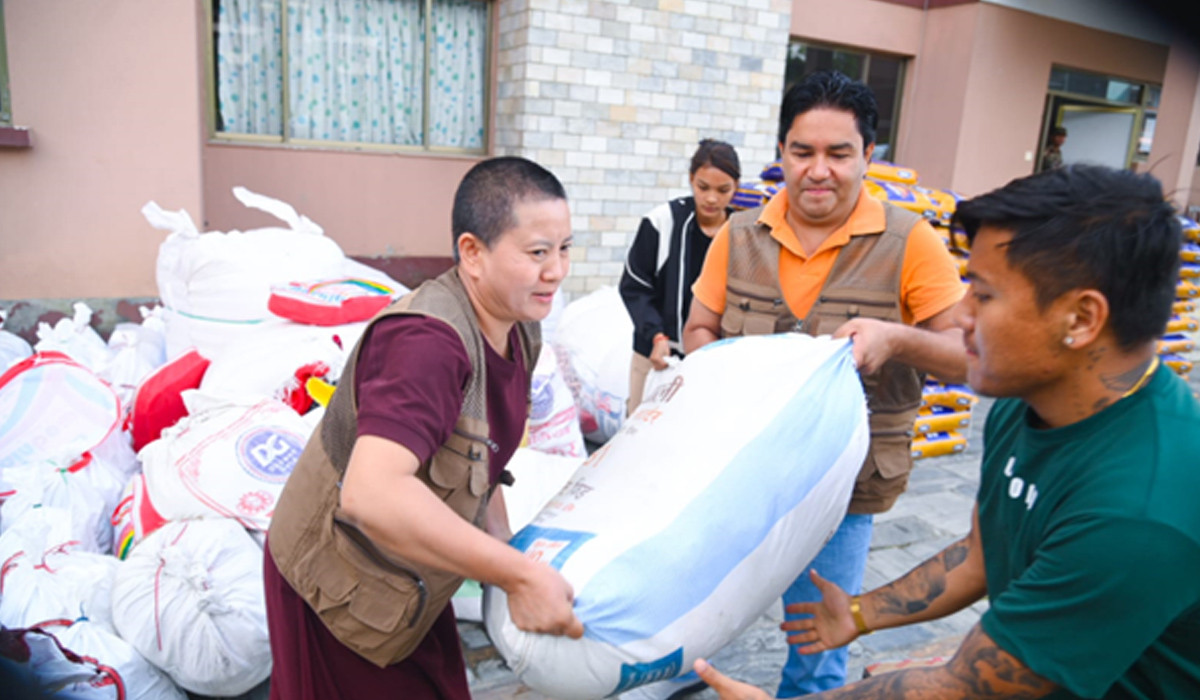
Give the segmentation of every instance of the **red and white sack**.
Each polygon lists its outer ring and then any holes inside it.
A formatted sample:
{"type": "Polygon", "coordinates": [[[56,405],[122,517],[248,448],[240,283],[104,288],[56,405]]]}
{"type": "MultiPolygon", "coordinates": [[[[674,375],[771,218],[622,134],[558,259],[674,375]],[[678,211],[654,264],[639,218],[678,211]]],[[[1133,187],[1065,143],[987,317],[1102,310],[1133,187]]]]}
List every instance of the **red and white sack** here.
{"type": "Polygon", "coordinates": [[[117,700],[187,700],[187,695],[164,673],[148,661],[129,644],[118,636],[87,620],[72,622],[64,620],[54,624],[39,625],[38,629],[54,634],[61,646],[88,662],[97,664],[100,668],[109,670],[115,674],[114,680],[119,681],[119,695],[116,688],[107,696],[117,700]]]}
{"type": "Polygon", "coordinates": [[[253,688],[269,677],[271,665],[262,577],[262,551],[236,521],[212,519],[168,523],[139,544],[118,567],[112,597],[114,623],[120,636],[185,690],[202,695],[237,696],[253,688]]]}
{"type": "Polygon", "coordinates": [[[198,388],[211,362],[193,348],[160,366],[141,381],[135,392],[128,427],[132,437],[133,448],[139,451],[147,444],[159,438],[163,430],[174,425],[188,413],[182,398],[183,391],[198,388]]]}
{"type": "Polygon", "coordinates": [[[275,318],[267,308],[272,286],[296,280],[338,277],[346,259],[340,247],[323,233],[322,228],[284,202],[236,186],[233,193],[245,206],[272,214],[288,226],[241,231],[200,233],[186,211],[169,212],[150,201],[141,211],[152,226],[170,233],[160,246],[156,266],[157,287],[165,308],[168,357],[174,357],[193,346],[206,357],[215,358],[234,337],[264,320],[275,318]]]}
{"type": "Polygon", "coordinates": [[[277,401],[266,400],[253,404],[215,402],[200,392],[190,391],[183,394],[189,415],[140,451],[146,488],[155,510],[168,520],[195,518],[232,518],[248,529],[266,530],[280,493],[309,437],[307,423],[289,407],[277,401]]]}
{"type": "Polygon", "coordinates": [[[519,678],[538,693],[563,700],[606,697],[686,673],[696,659],[719,651],[762,614],[801,573],[842,521],[869,442],[865,400],[848,341],[781,333],[716,342],[684,358],[674,380],[648,397],[613,439],[591,455],[540,513],[509,542],[513,547],[558,569],[575,590],[574,610],[585,628],[580,640],[522,632],[512,623],[503,589],[485,588],[484,615],[490,638],[519,678]]]}
{"type": "Polygon", "coordinates": [[[116,430],[121,412],[119,401],[111,388],[90,371],[61,353],[40,353],[12,367],[0,380],[0,533],[31,509],[56,506],[68,512],[72,536],[87,552],[108,553],[112,546],[112,534],[108,521],[130,472],[137,468],[135,458],[122,433],[116,430]]]}
{"type": "Polygon", "coordinates": [[[633,324],[615,287],[604,287],[567,305],[555,329],[555,345],[563,377],[575,395],[584,438],[602,444],[616,434],[624,418],[630,370],[633,324]]]}
{"type": "Polygon", "coordinates": [[[544,345],[540,354],[531,379],[531,409],[528,427],[528,446],[532,449],[551,454],[581,458],[586,456],[586,449],[580,424],[579,413],[573,394],[563,378],[552,346],[544,345]]]}
{"type": "Polygon", "coordinates": [[[66,649],[52,633],[39,629],[16,629],[0,628],[0,668],[8,690],[17,698],[69,698],[73,700],[124,700],[127,696],[122,680],[116,670],[66,649]]]}
{"type": "Polygon", "coordinates": [[[113,557],[84,551],[71,537],[66,512],[57,508],[47,507],[31,511],[9,526],[0,539],[0,625],[13,628],[31,627],[49,620],[68,620],[85,619],[110,632],[114,631],[111,616],[111,597],[117,562],[113,557]]]}
{"type": "Polygon", "coordinates": [[[333,326],[366,321],[407,291],[376,283],[366,279],[346,277],[308,282],[295,282],[272,286],[268,307],[271,312],[280,317],[297,323],[321,326],[333,326]]]}
{"type": "Polygon", "coordinates": [[[151,533],[169,522],[155,507],[146,487],[144,473],[139,473],[132,477],[123,493],[122,498],[113,512],[111,522],[113,529],[113,555],[122,560],[127,558],[133,547],[151,533]]]}

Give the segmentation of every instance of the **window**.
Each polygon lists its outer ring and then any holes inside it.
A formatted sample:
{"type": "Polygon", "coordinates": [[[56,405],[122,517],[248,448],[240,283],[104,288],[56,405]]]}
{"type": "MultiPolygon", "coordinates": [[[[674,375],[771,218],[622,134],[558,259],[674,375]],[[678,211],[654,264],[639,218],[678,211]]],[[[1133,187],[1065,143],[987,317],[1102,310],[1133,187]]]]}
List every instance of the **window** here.
{"type": "Polygon", "coordinates": [[[12,114],[8,80],[7,61],[7,53],[3,6],[3,0],[0,0],[0,126],[12,126],[12,114]]]}
{"type": "Polygon", "coordinates": [[[482,0],[212,0],[213,130],[224,139],[329,145],[333,143],[477,152],[485,151],[489,3],[482,0]]]}
{"type": "Polygon", "coordinates": [[[1060,110],[1069,105],[1093,105],[1097,108],[1116,108],[1133,113],[1135,138],[1130,147],[1127,163],[1146,161],[1151,151],[1157,119],[1157,112],[1161,95],[1161,86],[1059,66],[1052,66],[1048,88],[1051,98],[1048,119],[1053,119],[1043,131],[1048,132],[1048,126],[1058,124],[1060,110]]]}
{"type": "Polygon", "coordinates": [[[879,106],[879,118],[877,131],[875,157],[882,160],[894,157],[894,148],[899,120],[899,110],[904,74],[904,59],[886,54],[862,52],[850,49],[823,46],[793,39],[789,45],[784,90],[810,74],[822,70],[837,70],[868,85],[874,93],[879,106]]]}

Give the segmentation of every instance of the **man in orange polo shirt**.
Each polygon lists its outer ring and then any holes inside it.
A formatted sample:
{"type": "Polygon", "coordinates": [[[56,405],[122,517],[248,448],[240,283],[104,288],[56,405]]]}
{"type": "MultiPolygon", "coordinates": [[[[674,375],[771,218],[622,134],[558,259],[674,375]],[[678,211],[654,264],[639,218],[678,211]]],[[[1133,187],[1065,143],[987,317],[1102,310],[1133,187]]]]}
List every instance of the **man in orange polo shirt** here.
{"type": "MultiPolygon", "coordinates": [[[[878,109],[869,87],[832,71],[811,75],[786,91],[781,108],[779,143],[786,187],[761,208],[735,214],[714,239],[693,290],[694,298],[682,340],[687,354],[718,338],[795,330],[852,338],[853,353],[868,394],[872,437],[870,451],[859,475],[845,520],[811,565],[818,574],[802,575],[784,595],[785,606],[821,600],[816,581],[822,577],[855,594],[860,591],[871,535],[873,515],[888,510],[906,486],[910,469],[912,425],[921,397],[924,371],[949,382],[965,378],[965,352],[950,312],[965,291],[954,262],[930,224],[918,216],[871,198],[861,185],[874,148],[878,109]]],[[[791,697],[841,686],[845,681],[847,652],[844,648],[804,657],[790,649],[777,696],[791,697]]]]}

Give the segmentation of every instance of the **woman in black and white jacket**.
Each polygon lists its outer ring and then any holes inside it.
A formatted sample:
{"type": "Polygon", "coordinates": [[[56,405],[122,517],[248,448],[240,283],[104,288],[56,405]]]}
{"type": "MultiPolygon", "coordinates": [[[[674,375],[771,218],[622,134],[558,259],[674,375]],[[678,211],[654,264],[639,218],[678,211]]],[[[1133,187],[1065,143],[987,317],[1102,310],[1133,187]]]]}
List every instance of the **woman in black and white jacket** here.
{"type": "Polygon", "coordinates": [[[740,163],[735,149],[727,143],[705,138],[692,158],[688,175],[693,196],[677,198],[655,207],[642,220],[628,254],[619,290],[634,324],[633,352],[627,413],[631,414],[641,402],[645,379],[651,369],[664,369],[671,354],[682,356],[682,331],[692,299],[691,285],[698,276],[712,238],[726,222],[731,211],[729,206],[738,186],[740,163]]]}

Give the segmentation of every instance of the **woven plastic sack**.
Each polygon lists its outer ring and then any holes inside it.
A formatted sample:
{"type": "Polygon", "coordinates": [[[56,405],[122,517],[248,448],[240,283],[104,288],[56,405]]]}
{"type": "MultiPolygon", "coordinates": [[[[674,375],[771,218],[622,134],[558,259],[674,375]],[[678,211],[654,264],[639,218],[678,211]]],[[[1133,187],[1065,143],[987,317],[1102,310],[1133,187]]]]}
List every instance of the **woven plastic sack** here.
{"type": "Polygon", "coordinates": [[[174,357],[193,346],[209,359],[218,356],[228,341],[249,327],[275,317],[267,308],[272,286],[296,280],[330,278],[340,275],[346,258],[337,244],[323,234],[322,228],[283,202],[236,186],[233,194],[247,207],[263,211],[280,219],[287,226],[246,231],[200,233],[186,211],[168,212],[152,201],[143,207],[142,213],[153,227],[170,232],[159,248],[156,269],[158,291],[165,308],[168,357],[174,357]]]}
{"type": "Polygon", "coordinates": [[[109,696],[115,700],[187,700],[187,695],[172,682],[168,676],[150,663],[130,645],[114,633],[106,630],[87,620],[72,622],[63,620],[55,624],[40,624],[39,629],[54,634],[61,646],[88,662],[95,662],[99,667],[113,672],[117,686],[109,696]]]}
{"type": "Polygon", "coordinates": [[[309,437],[307,423],[289,407],[277,401],[267,400],[247,405],[208,401],[200,392],[190,391],[183,396],[190,415],[140,451],[146,487],[155,510],[168,520],[195,518],[232,518],[248,529],[266,530],[280,493],[309,437]]]}
{"type": "Polygon", "coordinates": [[[123,700],[127,697],[122,680],[116,671],[93,659],[86,658],[67,649],[49,632],[38,629],[16,629],[0,628],[0,679],[6,692],[5,697],[26,698],[68,698],[72,700],[123,700]]]}
{"type": "Polygon", "coordinates": [[[243,694],[269,677],[271,666],[262,578],[262,551],[239,524],[232,520],[199,520],[169,523],[151,535],[133,550],[128,559],[119,564],[113,591],[113,619],[120,636],[182,688],[197,694],[225,697],[243,694]]]}
{"type": "Polygon", "coordinates": [[[564,379],[552,346],[544,345],[531,379],[531,408],[528,427],[528,446],[532,449],[551,454],[580,458],[586,456],[586,449],[580,424],[579,413],[573,394],[564,379]]]}
{"type": "Polygon", "coordinates": [[[515,535],[511,546],[560,570],[575,592],[575,612],[586,629],[581,640],[520,632],[510,620],[504,591],[486,588],[484,610],[489,635],[519,679],[541,694],[564,700],[604,697],[687,672],[695,659],[715,653],[752,623],[805,568],[842,520],[869,441],[865,401],[848,342],[786,333],[717,342],[685,358],[674,381],[652,393],[607,445],[595,452],[530,524],[515,535]]]}
{"type": "Polygon", "coordinates": [[[13,628],[32,627],[51,620],[65,619],[70,621],[85,618],[106,631],[115,632],[111,617],[111,595],[117,563],[113,557],[84,551],[71,536],[67,512],[59,508],[45,507],[26,513],[0,536],[0,625],[13,628]]]}
{"type": "Polygon", "coordinates": [[[575,396],[584,438],[602,444],[615,434],[624,418],[629,378],[631,356],[629,343],[633,330],[633,324],[615,287],[604,287],[567,305],[558,322],[555,345],[563,377],[575,396]]]}
{"type": "Polygon", "coordinates": [[[62,318],[52,326],[46,322],[39,323],[36,333],[39,340],[34,348],[38,353],[61,352],[98,374],[106,370],[111,359],[111,353],[106,343],[90,324],[94,312],[83,302],[77,302],[73,305],[74,315],[70,318],[62,318]]]}
{"type": "Polygon", "coordinates": [[[276,315],[298,323],[322,326],[333,326],[356,322],[367,321],[384,308],[402,291],[367,280],[356,278],[340,278],[313,282],[293,282],[282,285],[272,285],[268,306],[269,310],[276,315]]]}
{"type": "Polygon", "coordinates": [[[129,425],[133,448],[138,451],[161,436],[163,430],[172,426],[188,414],[182,398],[182,391],[199,388],[211,362],[194,350],[190,350],[160,366],[142,380],[133,397],[133,404],[129,419],[129,425]]]}

